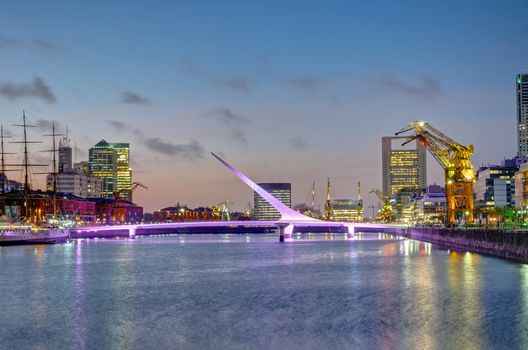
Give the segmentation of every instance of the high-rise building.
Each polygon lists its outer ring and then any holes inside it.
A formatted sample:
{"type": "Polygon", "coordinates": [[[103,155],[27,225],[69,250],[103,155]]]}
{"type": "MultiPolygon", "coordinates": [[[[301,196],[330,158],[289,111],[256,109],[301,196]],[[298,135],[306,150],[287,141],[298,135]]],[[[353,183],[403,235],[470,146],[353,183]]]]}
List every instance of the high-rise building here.
{"type": "Polygon", "coordinates": [[[492,166],[482,167],[477,171],[476,180],[473,185],[475,198],[475,204],[480,208],[492,208],[499,207],[501,208],[507,205],[515,205],[515,180],[514,176],[518,169],[516,166],[502,166],[494,165],[492,166]]]}
{"type": "Polygon", "coordinates": [[[108,143],[104,139],[89,149],[89,167],[88,165],[89,174],[102,180],[102,186],[101,193],[103,197],[111,197],[116,193],[126,200],[131,200],[131,189],[132,183],[131,174],[131,170],[129,162],[129,143],[108,143]]]}
{"type": "Polygon", "coordinates": [[[116,171],[115,192],[119,193],[120,197],[121,197],[127,200],[132,201],[132,175],[129,158],[129,143],[113,143],[111,144],[115,151],[117,156],[116,163],[116,171]]]}
{"type": "Polygon", "coordinates": [[[102,197],[109,197],[113,196],[115,190],[117,159],[117,155],[111,144],[102,139],[101,141],[89,149],[89,174],[100,179],[102,183],[101,192],[102,197]]]}
{"type": "Polygon", "coordinates": [[[516,78],[516,85],[517,107],[517,125],[518,147],[518,156],[528,156],[528,74],[518,74],[516,78]]]}
{"type": "Polygon", "coordinates": [[[418,190],[426,188],[426,147],[416,140],[415,147],[410,144],[402,148],[401,143],[407,138],[403,137],[382,137],[382,144],[383,194],[387,197],[392,197],[402,190],[418,190]]]}
{"type": "Polygon", "coordinates": [[[60,141],[60,142],[58,150],[58,173],[63,173],[72,171],[72,148],[69,146],[67,138],[60,141]]]}
{"type": "MultiPolygon", "coordinates": [[[[268,202],[255,192],[254,195],[254,216],[256,220],[276,220],[280,218],[280,213],[271,206],[268,202]]],[[[258,185],[275,197],[277,199],[289,207],[291,207],[291,183],[259,183],[258,185]]]]}

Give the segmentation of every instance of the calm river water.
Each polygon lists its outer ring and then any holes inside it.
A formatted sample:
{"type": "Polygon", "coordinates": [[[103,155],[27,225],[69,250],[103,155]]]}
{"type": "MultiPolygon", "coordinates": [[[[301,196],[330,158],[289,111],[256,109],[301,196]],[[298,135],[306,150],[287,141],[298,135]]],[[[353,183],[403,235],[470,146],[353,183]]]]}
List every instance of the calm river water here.
{"type": "Polygon", "coordinates": [[[268,349],[328,349],[351,348],[378,349],[415,349],[528,348],[528,266],[475,254],[450,252],[428,244],[381,235],[371,234],[349,241],[340,236],[307,236],[281,245],[273,235],[224,235],[141,237],[135,240],[83,240],[61,245],[0,247],[0,349],[268,349]]]}

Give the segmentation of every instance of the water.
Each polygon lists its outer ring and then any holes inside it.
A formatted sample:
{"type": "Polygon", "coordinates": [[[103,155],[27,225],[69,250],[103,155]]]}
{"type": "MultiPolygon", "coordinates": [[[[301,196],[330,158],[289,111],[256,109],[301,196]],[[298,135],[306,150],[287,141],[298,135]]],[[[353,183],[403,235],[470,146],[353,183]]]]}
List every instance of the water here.
{"type": "Polygon", "coordinates": [[[277,236],[238,235],[143,237],[135,240],[84,240],[63,245],[0,247],[0,349],[208,349],[279,349],[335,349],[339,348],[392,349],[433,349],[528,348],[528,266],[474,254],[449,252],[418,241],[393,239],[386,236],[368,235],[356,240],[346,240],[338,236],[313,236],[283,244],[277,243],[277,236]]]}

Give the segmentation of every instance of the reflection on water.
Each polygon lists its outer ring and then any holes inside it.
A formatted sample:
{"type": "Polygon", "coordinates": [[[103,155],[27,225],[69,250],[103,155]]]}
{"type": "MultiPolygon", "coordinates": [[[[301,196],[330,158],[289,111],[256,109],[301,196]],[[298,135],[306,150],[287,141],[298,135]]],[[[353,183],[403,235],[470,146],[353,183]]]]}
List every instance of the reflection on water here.
{"type": "Polygon", "coordinates": [[[72,288],[74,293],[73,308],[73,333],[72,335],[74,344],[76,349],[86,349],[86,343],[88,335],[86,332],[87,330],[86,310],[85,289],[85,284],[83,268],[83,248],[82,244],[77,244],[69,243],[68,246],[72,251],[74,249],[75,256],[74,261],[74,279],[72,288]]]}
{"type": "Polygon", "coordinates": [[[528,344],[528,330],[526,326],[528,323],[528,265],[523,265],[520,269],[520,277],[521,301],[520,306],[522,310],[521,317],[518,321],[518,327],[514,331],[520,333],[520,339],[522,344],[528,344]]]}
{"type": "Polygon", "coordinates": [[[79,240],[66,245],[0,248],[0,336],[3,348],[64,348],[87,349],[112,348],[197,348],[290,348],[295,349],[318,348],[444,349],[449,348],[520,348],[528,342],[528,270],[525,266],[475,254],[447,251],[426,243],[403,239],[384,234],[359,234],[350,240],[344,234],[295,234],[291,243],[279,244],[275,235],[180,235],[153,237],[139,237],[135,240],[79,240]]]}

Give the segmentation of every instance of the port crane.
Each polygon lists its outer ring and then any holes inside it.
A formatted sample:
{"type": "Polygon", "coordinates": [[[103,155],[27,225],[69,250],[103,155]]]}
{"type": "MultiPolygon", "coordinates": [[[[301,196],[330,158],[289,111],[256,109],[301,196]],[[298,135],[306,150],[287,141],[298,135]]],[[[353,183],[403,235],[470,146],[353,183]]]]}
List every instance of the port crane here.
{"type": "Polygon", "coordinates": [[[234,203],[228,200],[226,200],[212,207],[213,215],[213,216],[219,218],[221,222],[222,221],[230,221],[230,215],[228,207],[229,204],[234,204],[234,203]]]}
{"type": "Polygon", "coordinates": [[[332,202],[331,193],[330,178],[328,178],[327,183],[327,189],[326,196],[325,209],[324,220],[327,221],[332,221],[334,217],[334,212],[332,202]]]}
{"type": "Polygon", "coordinates": [[[373,194],[374,193],[379,200],[380,204],[384,207],[380,210],[379,216],[382,222],[391,223],[394,221],[393,209],[391,204],[389,198],[385,197],[382,192],[378,189],[372,189],[369,193],[369,194],[373,194]]]}
{"type": "Polygon", "coordinates": [[[445,172],[446,188],[447,226],[453,226],[461,217],[466,222],[473,222],[474,217],[473,185],[475,178],[475,171],[470,159],[474,152],[474,145],[462,145],[444,134],[426,122],[422,121],[413,121],[407,126],[400,130],[396,135],[407,134],[408,137],[402,146],[414,140],[420,141],[443,168],[445,172]]]}

